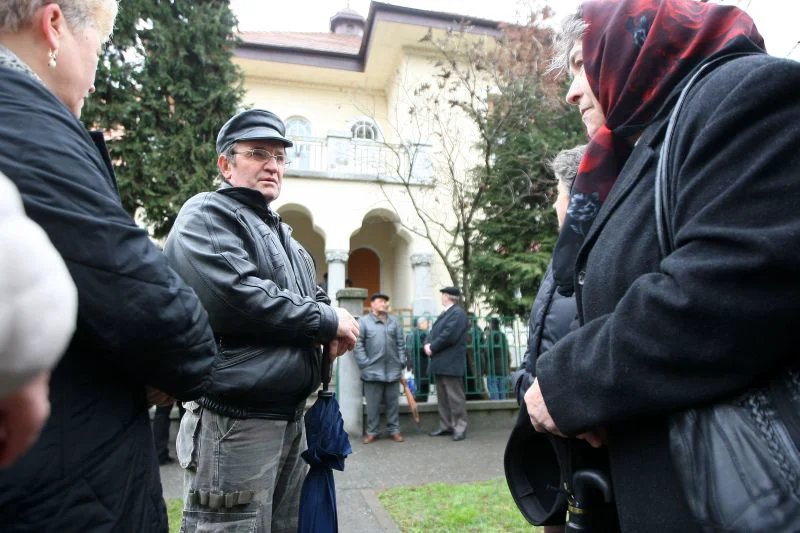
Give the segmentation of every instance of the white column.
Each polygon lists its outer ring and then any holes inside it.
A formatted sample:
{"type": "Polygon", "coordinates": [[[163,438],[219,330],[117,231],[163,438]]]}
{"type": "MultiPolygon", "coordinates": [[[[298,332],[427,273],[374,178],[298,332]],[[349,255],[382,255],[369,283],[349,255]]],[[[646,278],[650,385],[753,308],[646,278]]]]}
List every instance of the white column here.
{"type": "Polygon", "coordinates": [[[348,250],[334,249],[327,249],[325,255],[326,255],[328,278],[328,294],[331,298],[333,305],[338,305],[336,298],[337,292],[345,287],[345,283],[346,275],[345,276],[346,265],[349,255],[348,250]]]}
{"type": "Polygon", "coordinates": [[[433,262],[433,254],[420,253],[411,255],[411,264],[414,272],[415,288],[415,295],[412,310],[415,316],[426,314],[434,315],[436,311],[436,304],[432,296],[433,288],[431,274],[431,266],[433,262]]]}
{"type": "MultiPolygon", "coordinates": [[[[360,438],[363,431],[363,412],[361,375],[352,350],[337,359],[336,373],[338,397],[345,430],[351,437],[360,438]]],[[[346,288],[337,292],[336,297],[342,307],[357,317],[361,316],[361,310],[368,291],[362,288],[346,288]]]]}

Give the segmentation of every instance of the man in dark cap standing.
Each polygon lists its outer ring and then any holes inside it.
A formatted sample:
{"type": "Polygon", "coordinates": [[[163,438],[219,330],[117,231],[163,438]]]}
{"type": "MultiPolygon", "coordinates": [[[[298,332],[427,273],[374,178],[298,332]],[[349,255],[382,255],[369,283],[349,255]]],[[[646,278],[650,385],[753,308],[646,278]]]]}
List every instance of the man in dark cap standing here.
{"type": "Polygon", "coordinates": [[[457,287],[446,287],[440,290],[442,303],[444,310],[435,321],[428,338],[429,342],[424,347],[424,351],[431,359],[429,368],[435,379],[440,424],[439,429],[431,433],[431,436],[452,436],[454,441],[463,441],[466,435],[467,421],[466,399],[464,391],[464,368],[466,352],[468,321],[465,311],[459,306],[460,292],[457,287]]]}
{"type": "Polygon", "coordinates": [[[207,311],[223,360],[212,375],[205,395],[196,402],[189,402],[178,434],[177,451],[181,466],[186,469],[182,532],[244,530],[262,533],[293,532],[297,529],[299,497],[306,468],[300,454],[306,448],[301,418],[307,397],[320,383],[321,345],[329,344],[332,358],[354,347],[358,334],[358,322],[345,310],[331,307],[326,293],[315,284],[314,262],[269,205],[280,195],[287,158],[285,149],[293,144],[286,136],[283,121],[267,110],[247,110],[231,118],[221,129],[217,139],[218,167],[224,184],[215,192],[202,193],[190,199],[181,210],[164,248],[173,268],[193,287],[207,311]]]}
{"type": "Polygon", "coordinates": [[[399,381],[406,362],[405,344],[400,325],[396,319],[387,313],[389,296],[376,291],[370,298],[371,312],[358,320],[360,335],[354,351],[356,361],[361,371],[367,406],[367,431],[363,442],[368,445],[378,439],[380,428],[380,404],[384,403],[386,410],[387,427],[390,438],[396,442],[403,442],[399,424],[399,381]]]}

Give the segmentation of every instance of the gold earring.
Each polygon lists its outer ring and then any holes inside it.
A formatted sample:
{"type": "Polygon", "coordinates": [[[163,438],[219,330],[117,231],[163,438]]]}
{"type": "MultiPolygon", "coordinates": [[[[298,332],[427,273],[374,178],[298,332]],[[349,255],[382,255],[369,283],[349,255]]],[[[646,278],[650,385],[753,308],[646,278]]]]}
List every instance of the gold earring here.
{"type": "Polygon", "coordinates": [[[51,69],[55,69],[57,64],[56,62],[58,53],[57,50],[53,49],[49,51],[49,58],[48,65],[51,69]]]}

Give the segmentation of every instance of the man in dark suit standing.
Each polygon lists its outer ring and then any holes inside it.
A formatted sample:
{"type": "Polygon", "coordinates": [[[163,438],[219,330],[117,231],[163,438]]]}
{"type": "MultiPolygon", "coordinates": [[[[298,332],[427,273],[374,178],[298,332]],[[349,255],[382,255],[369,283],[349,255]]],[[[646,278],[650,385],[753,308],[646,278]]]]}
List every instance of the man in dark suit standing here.
{"type": "Polygon", "coordinates": [[[459,306],[460,292],[457,287],[446,287],[441,290],[441,299],[444,310],[435,321],[428,339],[428,343],[424,345],[424,351],[431,359],[429,367],[431,374],[435,376],[440,420],[440,428],[429,435],[434,436],[452,435],[454,441],[464,440],[467,426],[467,418],[466,399],[464,391],[464,368],[466,352],[466,339],[468,328],[468,320],[465,311],[459,306]]]}

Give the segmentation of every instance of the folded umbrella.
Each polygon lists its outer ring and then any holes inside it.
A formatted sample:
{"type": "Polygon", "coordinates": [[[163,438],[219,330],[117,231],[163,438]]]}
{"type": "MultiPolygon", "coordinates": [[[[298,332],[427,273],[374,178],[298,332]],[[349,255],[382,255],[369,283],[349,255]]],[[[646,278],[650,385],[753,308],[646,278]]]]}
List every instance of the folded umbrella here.
{"type": "Polygon", "coordinates": [[[330,359],[327,346],[323,351],[322,378],[322,389],[318,394],[318,399],[305,415],[304,420],[308,449],[301,454],[310,467],[303,484],[300,501],[298,533],[338,533],[338,520],[334,479],[332,469],[343,471],[346,457],[353,452],[348,437],[344,429],[340,408],[334,394],[327,389],[330,379],[330,359]]]}
{"type": "Polygon", "coordinates": [[[410,389],[408,385],[407,380],[402,376],[400,380],[403,386],[405,395],[407,399],[409,408],[411,411],[413,419],[419,429],[421,429],[420,420],[417,404],[413,394],[410,389]]]}

